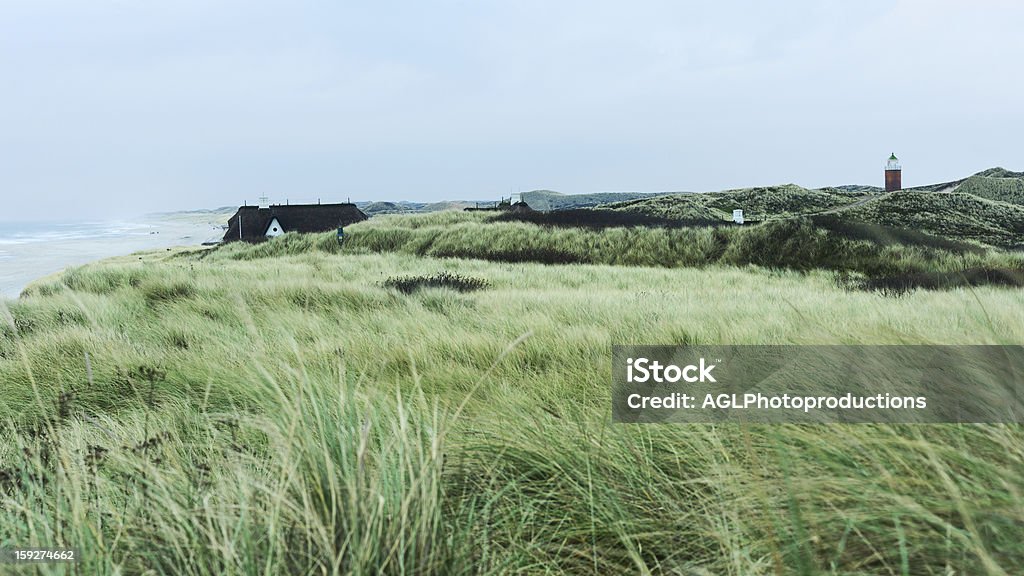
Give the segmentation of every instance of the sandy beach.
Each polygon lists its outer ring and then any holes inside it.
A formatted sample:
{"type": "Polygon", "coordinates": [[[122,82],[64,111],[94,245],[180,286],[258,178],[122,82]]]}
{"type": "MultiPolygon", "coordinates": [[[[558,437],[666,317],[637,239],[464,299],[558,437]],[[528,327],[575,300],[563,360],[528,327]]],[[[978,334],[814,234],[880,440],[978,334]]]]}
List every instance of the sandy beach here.
{"type": "Polygon", "coordinates": [[[72,266],[80,265],[100,259],[129,254],[138,251],[177,246],[199,245],[210,240],[218,240],[223,234],[221,227],[227,220],[229,214],[217,212],[189,212],[146,216],[124,222],[93,223],[77,228],[66,223],[55,224],[48,230],[45,225],[36,225],[33,234],[0,236],[0,298],[16,298],[29,283],[72,266]]]}

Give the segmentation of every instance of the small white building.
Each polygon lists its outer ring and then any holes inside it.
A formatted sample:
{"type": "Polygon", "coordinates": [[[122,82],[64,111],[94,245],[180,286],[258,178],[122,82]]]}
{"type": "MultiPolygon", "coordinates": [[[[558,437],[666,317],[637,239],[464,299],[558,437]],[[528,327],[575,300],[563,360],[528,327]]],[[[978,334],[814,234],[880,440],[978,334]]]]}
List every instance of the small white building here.
{"type": "Polygon", "coordinates": [[[738,224],[743,224],[744,220],[743,209],[737,209],[733,211],[732,221],[738,224]]]}

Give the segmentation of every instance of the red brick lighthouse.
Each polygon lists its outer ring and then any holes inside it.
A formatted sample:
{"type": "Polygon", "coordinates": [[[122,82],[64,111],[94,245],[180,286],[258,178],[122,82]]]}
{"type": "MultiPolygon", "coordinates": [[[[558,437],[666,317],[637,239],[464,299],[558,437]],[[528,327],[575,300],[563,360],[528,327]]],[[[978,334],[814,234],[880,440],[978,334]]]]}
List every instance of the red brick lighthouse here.
{"type": "Polygon", "coordinates": [[[896,191],[902,189],[901,178],[901,165],[895,154],[892,154],[887,161],[885,172],[885,188],[886,192],[896,191]]]}

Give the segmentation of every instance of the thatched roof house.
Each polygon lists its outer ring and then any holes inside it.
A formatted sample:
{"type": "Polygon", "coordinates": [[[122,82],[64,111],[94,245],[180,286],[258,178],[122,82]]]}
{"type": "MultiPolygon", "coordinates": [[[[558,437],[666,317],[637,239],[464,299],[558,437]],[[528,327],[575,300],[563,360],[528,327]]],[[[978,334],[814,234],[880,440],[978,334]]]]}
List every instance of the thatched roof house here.
{"type": "Polygon", "coordinates": [[[333,204],[250,206],[243,206],[229,219],[228,229],[223,238],[224,242],[243,240],[252,242],[263,240],[289,232],[299,232],[306,233],[332,231],[344,226],[367,219],[366,215],[352,203],[333,204]]]}

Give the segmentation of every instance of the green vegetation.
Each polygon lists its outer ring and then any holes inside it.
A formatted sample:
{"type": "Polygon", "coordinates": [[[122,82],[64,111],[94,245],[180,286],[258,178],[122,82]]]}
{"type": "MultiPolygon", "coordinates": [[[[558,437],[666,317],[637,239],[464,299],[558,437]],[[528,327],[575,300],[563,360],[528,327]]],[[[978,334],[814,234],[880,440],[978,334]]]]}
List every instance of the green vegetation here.
{"type": "MultiPolygon", "coordinates": [[[[954,273],[973,268],[1001,268],[1024,269],[1024,255],[988,250],[974,244],[951,241],[921,233],[866,224],[855,226],[824,217],[781,219],[754,226],[664,228],[648,227],[594,229],[580,228],[551,228],[520,221],[495,221],[482,214],[446,213],[441,214],[377,218],[351,227],[352,234],[344,246],[345,253],[398,253],[439,258],[472,258],[503,262],[578,263],[635,266],[689,267],[753,265],[806,271],[819,269],[858,273],[874,277],[927,272],[954,273]]],[[[279,256],[322,250],[333,253],[343,251],[329,235],[288,238],[286,234],[281,241],[253,247],[226,246],[219,253],[219,257],[240,258],[279,256]]]]}
{"type": "Polygon", "coordinates": [[[821,212],[842,207],[852,203],[861,195],[858,191],[850,192],[840,189],[810,190],[791,184],[780,186],[752,188],[712,193],[682,194],[614,203],[604,207],[611,209],[643,213],[667,218],[688,219],[731,219],[733,209],[743,209],[747,220],[761,220],[769,218],[821,212]]]}
{"type": "Polygon", "coordinates": [[[884,191],[884,188],[866,185],[843,185],[839,186],[823,188],[822,190],[828,192],[835,192],[839,193],[861,195],[861,196],[880,193],[884,191]]]}
{"type": "Polygon", "coordinates": [[[522,193],[521,198],[533,209],[544,211],[595,207],[599,205],[615,202],[655,197],[668,193],[652,193],[618,192],[579,194],[568,195],[548,190],[537,190],[522,193]]]}
{"type": "Polygon", "coordinates": [[[747,220],[788,219],[799,215],[840,214],[844,220],[916,230],[956,240],[967,240],[1005,248],[1024,248],[1024,177],[997,167],[961,181],[917,188],[883,195],[868,187],[850,186],[812,190],[793,185],[710,193],[663,196],[608,204],[602,208],[663,218],[727,220],[734,209],[743,209],[747,220]]]}
{"type": "Polygon", "coordinates": [[[1024,287],[1024,270],[1008,268],[969,268],[954,272],[929,272],[907,273],[889,276],[878,276],[867,279],[843,280],[849,285],[862,289],[876,291],[887,295],[902,296],[916,289],[946,290],[961,287],[986,286],[990,285],[1020,288],[1024,287]]]}
{"type": "Polygon", "coordinates": [[[474,206],[475,202],[459,201],[445,201],[432,203],[414,202],[403,201],[401,202],[356,202],[357,207],[366,214],[370,216],[382,214],[404,214],[438,212],[438,211],[462,209],[469,207],[474,206]]]}
{"type": "Polygon", "coordinates": [[[1024,179],[1024,172],[1014,172],[1001,167],[996,167],[984,170],[974,175],[977,176],[992,178],[1008,179],[1024,179]]]}
{"type": "MultiPolygon", "coordinates": [[[[344,245],[332,234],[288,234],[261,244],[149,253],[77,267],[34,284],[17,300],[0,304],[0,545],[75,546],[82,552],[80,573],[239,574],[502,574],[506,573],[801,574],[1013,574],[1024,562],[1024,428],[998,425],[886,426],[615,425],[609,422],[608,378],[612,343],[771,344],[1016,344],[1024,342],[1024,282],[1024,255],[980,244],[1012,245],[1022,237],[1016,205],[967,194],[909,191],[883,196],[851,188],[812,191],[786,186],[715,194],[665,196],[615,204],[612,212],[581,211],[550,216],[460,212],[381,216],[347,227],[344,245]],[[679,218],[725,219],[734,207],[786,216],[747,226],[680,224],[679,218]]],[[[43,565],[42,573],[65,573],[61,565],[43,565]]]]}
{"type": "Polygon", "coordinates": [[[84,573],[506,573],[921,574],[932,573],[1008,574],[1024,562],[1024,432],[1017,426],[628,426],[609,423],[607,379],[611,343],[1018,343],[1024,341],[1023,292],[998,287],[907,292],[897,299],[844,289],[836,273],[821,268],[935,269],[1010,261],[1011,256],[969,246],[883,243],[856,238],[863,230],[830,229],[807,219],[724,229],[555,229],[518,222],[489,222],[485,213],[382,217],[351,226],[344,246],[331,235],[287,235],[256,246],[237,243],[215,249],[149,254],[75,268],[29,288],[23,297],[0,308],[0,373],[4,450],[0,459],[0,542],[78,546],[84,573]],[[524,257],[528,250],[559,252],[595,264],[551,266],[450,257],[524,257]],[[437,277],[465,279],[488,289],[460,293],[437,277]],[[419,277],[426,285],[405,293],[387,281],[419,277]],[[756,262],[803,271],[733,264],[756,262]]]}
{"type": "Polygon", "coordinates": [[[904,191],[887,195],[877,200],[843,212],[845,218],[920,230],[950,238],[973,240],[996,246],[1011,247],[1024,246],[1024,206],[989,200],[958,191],[949,193],[904,191]]]}
{"type": "Polygon", "coordinates": [[[989,176],[975,175],[963,181],[956,191],[992,200],[1020,205],[1024,205],[1024,175],[1005,171],[1001,172],[987,172],[991,174],[1004,174],[1000,176],[989,176]]]}
{"type": "Polygon", "coordinates": [[[469,292],[486,288],[488,284],[486,280],[454,274],[447,272],[442,272],[437,274],[425,276],[410,276],[390,278],[383,283],[385,287],[393,288],[405,294],[410,294],[418,290],[429,288],[445,288],[461,292],[469,292]]]}

